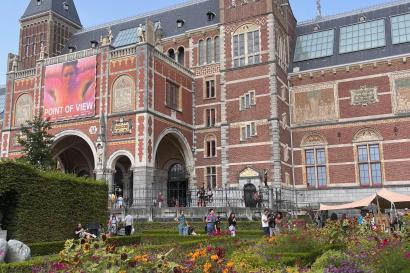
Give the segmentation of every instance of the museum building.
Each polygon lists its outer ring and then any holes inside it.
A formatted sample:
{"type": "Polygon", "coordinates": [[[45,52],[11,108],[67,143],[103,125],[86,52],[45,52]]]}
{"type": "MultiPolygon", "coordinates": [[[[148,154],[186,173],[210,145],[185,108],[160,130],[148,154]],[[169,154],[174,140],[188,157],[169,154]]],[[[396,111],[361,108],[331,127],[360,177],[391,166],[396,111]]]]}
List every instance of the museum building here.
{"type": "Polygon", "coordinates": [[[202,187],[209,189],[234,189],[248,193],[268,188],[273,189],[274,199],[304,206],[317,206],[319,202],[343,202],[366,196],[383,186],[401,192],[410,192],[410,59],[410,0],[402,0],[323,18],[319,6],[317,17],[310,21],[297,23],[288,0],[196,0],[160,10],[90,28],[83,28],[73,0],[31,0],[20,21],[19,54],[9,54],[0,158],[16,158],[21,156],[21,148],[17,142],[22,124],[41,113],[52,122],[52,133],[55,137],[53,153],[58,168],[66,172],[106,180],[111,193],[121,193],[133,206],[148,206],[159,191],[165,193],[167,199],[176,198],[186,205],[187,192],[202,187]],[[150,197],[146,196],[145,189],[151,189],[150,197]]]}

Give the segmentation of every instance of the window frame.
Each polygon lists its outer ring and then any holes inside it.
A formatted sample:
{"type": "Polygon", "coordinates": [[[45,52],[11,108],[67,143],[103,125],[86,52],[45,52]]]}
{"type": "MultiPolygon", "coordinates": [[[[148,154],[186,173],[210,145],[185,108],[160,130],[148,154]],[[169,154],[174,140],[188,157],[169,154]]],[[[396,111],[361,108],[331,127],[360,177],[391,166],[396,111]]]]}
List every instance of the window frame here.
{"type": "Polygon", "coordinates": [[[216,97],[216,80],[213,76],[212,78],[204,78],[204,99],[215,99],[216,97]],[[208,88],[207,83],[208,82],[213,82],[213,89],[212,91],[212,87],[210,84],[210,88],[208,88]],[[209,92],[212,95],[213,92],[213,96],[208,96],[208,94],[209,92]]]}
{"type": "Polygon", "coordinates": [[[232,68],[238,68],[250,65],[260,64],[262,61],[262,46],[261,27],[258,25],[250,24],[248,25],[244,25],[238,28],[238,30],[233,33],[231,39],[232,49],[232,68]],[[253,42],[252,47],[255,48],[256,47],[254,34],[257,33],[258,35],[257,47],[257,51],[253,50],[253,52],[249,53],[250,44],[249,41],[249,35],[253,34],[252,35],[253,42]],[[241,54],[241,35],[243,35],[243,54],[241,54]],[[254,58],[253,59],[252,63],[249,62],[250,58],[254,58]],[[234,54],[238,51],[238,55],[234,54]],[[236,38],[237,36],[237,42],[235,42],[236,38]],[[243,58],[243,63],[241,62],[243,58]]]}
{"type": "MultiPolygon", "coordinates": [[[[333,56],[335,53],[335,44],[336,30],[333,28],[328,28],[330,29],[326,29],[312,32],[300,35],[296,37],[295,49],[295,53],[293,57],[293,61],[296,62],[301,62],[311,60],[333,56]],[[315,55],[314,57],[310,56],[303,58],[295,58],[299,55],[297,55],[298,44],[299,38],[319,33],[323,33],[325,32],[332,32],[333,36],[333,38],[330,44],[331,44],[331,49],[328,49],[332,52],[323,55],[317,56],[315,55]]],[[[323,43],[320,45],[328,45],[328,43],[323,43]]],[[[323,46],[321,50],[322,51],[324,51],[323,46]]],[[[322,40],[325,37],[321,36],[322,40]]],[[[319,43],[315,45],[317,49],[317,46],[319,43]]],[[[328,36],[326,36],[326,40],[328,36]]],[[[302,43],[303,41],[299,42],[302,43]]],[[[302,48],[302,46],[299,47],[302,48]]],[[[309,39],[312,40],[314,39],[309,39]]],[[[319,51],[314,51],[317,52],[319,51]]]]}
{"type": "Polygon", "coordinates": [[[207,128],[211,128],[216,126],[216,108],[206,108],[204,111],[205,123],[205,127],[207,128]]]}
{"type": "MultiPolygon", "coordinates": [[[[393,45],[398,45],[408,43],[410,42],[410,37],[408,40],[407,37],[406,37],[406,41],[400,42],[402,41],[396,42],[394,42],[394,38],[395,38],[393,34],[393,24],[392,19],[396,17],[406,16],[407,14],[410,18],[410,13],[401,13],[403,14],[399,14],[391,16],[390,17],[390,28],[391,40],[393,45]]],[[[410,35],[410,25],[409,25],[408,29],[409,29],[408,35],[406,31],[405,36],[408,36],[410,35]]],[[[399,34],[398,37],[400,41],[400,34],[399,34]]],[[[404,20],[404,24],[405,23],[408,21],[404,20]]],[[[409,22],[410,23],[410,19],[409,22]]],[[[407,29],[406,27],[405,29],[407,29]]],[[[400,25],[400,22],[399,23],[400,25]]],[[[400,28],[399,29],[400,31],[400,28]]]]}
{"type": "Polygon", "coordinates": [[[198,66],[201,66],[205,64],[206,56],[206,44],[205,40],[201,39],[198,42],[198,66]]]}
{"type": "Polygon", "coordinates": [[[239,109],[242,111],[252,108],[254,106],[256,106],[256,94],[255,90],[250,90],[252,91],[249,91],[240,97],[239,103],[240,105],[239,109]]]}
{"type": "Polygon", "coordinates": [[[178,84],[168,79],[166,80],[166,84],[165,93],[166,91],[165,98],[165,103],[166,107],[179,112],[182,112],[182,95],[181,86],[178,84]],[[177,88],[175,88],[176,91],[174,96],[170,95],[168,87],[170,85],[177,88]],[[174,105],[173,103],[175,102],[176,104],[174,105]]]}
{"type": "Polygon", "coordinates": [[[216,63],[220,63],[220,42],[221,40],[219,35],[214,37],[213,42],[214,56],[213,56],[215,64],[216,63]]]}
{"type": "Polygon", "coordinates": [[[315,189],[326,188],[330,183],[329,179],[328,160],[328,156],[327,147],[323,145],[318,146],[310,146],[303,148],[302,152],[303,158],[303,167],[304,181],[308,188],[317,188],[315,189]],[[319,176],[319,170],[324,168],[325,172],[325,184],[320,183],[319,176]],[[313,150],[313,164],[308,163],[307,153],[313,150]],[[310,168],[314,170],[314,181],[312,184],[309,178],[309,173],[310,168]],[[322,162],[318,162],[318,151],[323,151],[324,161],[322,162]]]}
{"type": "Polygon", "coordinates": [[[205,136],[204,145],[204,158],[216,158],[217,156],[217,145],[216,136],[212,134],[205,136]]]}
{"type": "Polygon", "coordinates": [[[247,141],[252,138],[258,136],[257,131],[257,127],[256,122],[251,122],[245,125],[241,126],[240,127],[240,141],[243,142],[247,141]]]}
{"type": "Polygon", "coordinates": [[[209,166],[205,167],[206,186],[206,189],[204,190],[211,189],[216,189],[217,187],[217,167],[215,166],[209,166]]]}
{"type": "Polygon", "coordinates": [[[383,147],[381,142],[360,142],[354,144],[355,155],[357,183],[358,183],[360,187],[382,187],[384,183],[384,177],[383,154],[383,147]],[[380,182],[375,182],[374,179],[372,166],[376,164],[380,165],[379,166],[380,178],[380,182]],[[371,146],[377,146],[378,150],[378,160],[372,160],[371,151],[371,146]],[[367,166],[367,174],[368,182],[362,181],[361,170],[361,166],[367,166]],[[360,160],[360,154],[359,149],[362,147],[366,147],[366,160],[360,160]]]}

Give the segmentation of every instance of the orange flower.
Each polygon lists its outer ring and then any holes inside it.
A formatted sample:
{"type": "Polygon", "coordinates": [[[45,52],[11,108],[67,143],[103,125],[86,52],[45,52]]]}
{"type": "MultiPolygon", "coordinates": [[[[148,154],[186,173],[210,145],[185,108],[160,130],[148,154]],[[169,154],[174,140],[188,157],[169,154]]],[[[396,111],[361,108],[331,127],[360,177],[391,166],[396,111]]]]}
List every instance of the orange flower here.
{"type": "Polygon", "coordinates": [[[213,255],[209,258],[211,258],[211,260],[215,262],[218,261],[219,258],[218,255],[213,255]]]}
{"type": "Polygon", "coordinates": [[[208,263],[205,263],[203,267],[204,271],[204,273],[209,273],[211,268],[212,268],[212,265],[211,264],[207,262],[208,263]]]}
{"type": "Polygon", "coordinates": [[[229,261],[226,266],[228,266],[226,267],[231,269],[232,267],[233,269],[234,263],[235,262],[229,261]]]}

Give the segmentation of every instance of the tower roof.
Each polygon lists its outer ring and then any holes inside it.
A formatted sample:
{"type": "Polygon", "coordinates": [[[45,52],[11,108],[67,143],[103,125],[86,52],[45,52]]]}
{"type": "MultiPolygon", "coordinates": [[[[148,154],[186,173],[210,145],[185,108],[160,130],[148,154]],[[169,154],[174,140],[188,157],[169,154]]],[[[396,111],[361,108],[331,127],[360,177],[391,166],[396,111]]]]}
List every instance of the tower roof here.
{"type": "Polygon", "coordinates": [[[81,26],[81,22],[79,17],[73,0],[31,0],[21,19],[22,20],[40,14],[51,11],[59,15],[80,26],[81,26]]]}

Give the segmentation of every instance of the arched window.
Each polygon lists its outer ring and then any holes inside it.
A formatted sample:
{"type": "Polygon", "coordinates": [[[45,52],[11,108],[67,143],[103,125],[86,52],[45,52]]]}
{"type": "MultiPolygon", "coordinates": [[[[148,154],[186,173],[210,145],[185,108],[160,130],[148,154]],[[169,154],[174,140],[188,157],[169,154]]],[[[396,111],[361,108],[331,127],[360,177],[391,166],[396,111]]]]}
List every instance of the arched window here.
{"type": "Polygon", "coordinates": [[[260,31],[259,26],[251,24],[247,24],[240,27],[234,32],[233,37],[233,63],[234,67],[238,67],[246,65],[255,64],[260,62],[260,31]]]}
{"type": "Polygon", "coordinates": [[[174,60],[175,60],[175,53],[174,48],[173,50],[172,48],[168,50],[168,57],[169,57],[174,60]]]}
{"type": "Polygon", "coordinates": [[[216,36],[214,40],[214,59],[216,63],[220,62],[220,37],[218,36],[216,36]]]}
{"type": "Polygon", "coordinates": [[[31,96],[27,94],[23,94],[17,99],[15,107],[15,112],[14,125],[16,126],[20,126],[26,124],[26,122],[32,120],[33,114],[33,101],[31,96]]]}
{"type": "Polygon", "coordinates": [[[213,57],[212,50],[212,39],[210,38],[208,38],[206,42],[206,49],[207,47],[206,52],[207,50],[206,60],[207,64],[213,63],[212,62],[212,55],[213,57]]]}
{"type": "Polygon", "coordinates": [[[215,157],[217,156],[216,147],[216,137],[213,135],[207,135],[205,138],[205,151],[204,155],[206,158],[210,158],[215,157]]]}
{"type": "Polygon", "coordinates": [[[325,187],[328,183],[327,156],[327,151],[326,147],[327,143],[325,139],[321,135],[317,134],[309,134],[303,138],[301,145],[302,149],[302,159],[304,167],[303,170],[305,183],[309,187],[321,188],[325,187]]]}
{"type": "Polygon", "coordinates": [[[112,100],[112,112],[114,113],[121,112],[132,111],[134,106],[134,84],[132,78],[128,76],[121,76],[113,83],[112,100]]]}
{"type": "Polygon", "coordinates": [[[179,47],[178,50],[178,60],[177,60],[181,65],[185,65],[185,58],[184,47],[179,47]]]}
{"type": "Polygon", "coordinates": [[[383,183],[382,171],[383,167],[382,162],[382,149],[380,143],[383,139],[380,133],[376,129],[370,128],[365,128],[358,131],[355,135],[353,139],[354,144],[355,148],[355,154],[357,165],[358,175],[359,181],[361,186],[379,186],[383,183]]]}
{"type": "Polygon", "coordinates": [[[198,65],[200,65],[204,64],[204,59],[205,55],[204,57],[205,51],[205,45],[203,40],[200,40],[198,44],[198,65]]]}

